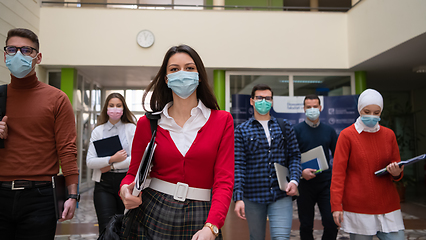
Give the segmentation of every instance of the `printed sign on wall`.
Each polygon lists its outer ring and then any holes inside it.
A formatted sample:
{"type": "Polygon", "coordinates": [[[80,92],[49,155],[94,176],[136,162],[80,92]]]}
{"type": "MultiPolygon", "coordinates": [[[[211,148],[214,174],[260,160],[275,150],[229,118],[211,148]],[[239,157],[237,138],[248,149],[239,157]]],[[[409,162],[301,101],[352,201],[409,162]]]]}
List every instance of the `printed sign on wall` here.
{"type": "MultiPolygon", "coordinates": [[[[357,104],[359,95],[350,95],[346,96],[320,96],[322,111],[320,115],[320,121],[333,127],[338,134],[345,128],[349,126],[355,122],[359,115],[357,108],[357,104]]],[[[305,120],[305,115],[303,109],[303,104],[304,96],[296,97],[274,96],[273,102],[273,106],[271,110],[271,115],[277,118],[284,118],[288,120],[293,124],[296,124],[305,120]]],[[[236,94],[232,96],[232,104],[231,113],[234,119],[235,126],[238,125],[252,117],[254,109],[250,104],[250,95],[242,95],[236,94]]]]}

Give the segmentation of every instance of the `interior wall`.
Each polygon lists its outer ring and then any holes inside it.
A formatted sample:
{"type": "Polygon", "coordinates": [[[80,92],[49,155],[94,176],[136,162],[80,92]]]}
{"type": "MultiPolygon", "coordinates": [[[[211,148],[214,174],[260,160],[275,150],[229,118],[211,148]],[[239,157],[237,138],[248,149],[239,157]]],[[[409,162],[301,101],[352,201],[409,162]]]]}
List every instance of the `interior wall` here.
{"type": "MultiPolygon", "coordinates": [[[[0,44],[2,47],[5,46],[5,41],[9,30],[15,28],[26,28],[31,30],[38,35],[39,33],[40,12],[40,8],[41,0],[34,0],[30,1],[24,0],[0,0],[0,44]]],[[[10,73],[4,62],[4,58],[0,63],[0,84],[6,83],[10,83],[10,73]]],[[[45,82],[47,81],[45,70],[41,67],[37,66],[36,70],[39,80],[45,82]]],[[[40,50],[44,49],[43,48],[43,44],[44,43],[40,42],[40,50]]]]}
{"type": "Polygon", "coordinates": [[[173,45],[188,44],[197,50],[207,67],[219,69],[224,68],[255,68],[278,69],[286,68],[331,69],[348,69],[346,15],[342,13],[280,12],[274,11],[224,11],[206,10],[202,11],[180,10],[143,10],[121,9],[71,8],[41,7],[40,37],[43,43],[50,46],[44,53],[44,64],[72,66],[84,65],[123,66],[159,66],[166,51],[173,45]],[[155,42],[152,47],[145,49],[138,46],[136,42],[136,34],[146,28],[155,34],[155,42]]]}
{"type": "Polygon", "coordinates": [[[408,1],[394,0],[363,0],[348,12],[348,39],[349,65],[352,67],[390,49],[417,36],[426,32],[426,1],[422,0],[412,0],[408,1]]]}

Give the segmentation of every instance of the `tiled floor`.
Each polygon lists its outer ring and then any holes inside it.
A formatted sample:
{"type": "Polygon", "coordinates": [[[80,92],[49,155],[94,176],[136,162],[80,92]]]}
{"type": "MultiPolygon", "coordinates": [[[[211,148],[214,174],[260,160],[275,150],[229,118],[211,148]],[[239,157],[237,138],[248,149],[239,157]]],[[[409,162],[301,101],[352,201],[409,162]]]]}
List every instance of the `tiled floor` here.
{"type": "MultiPolygon", "coordinates": [[[[58,223],[57,234],[55,239],[59,240],[78,239],[96,240],[98,236],[98,228],[96,215],[93,204],[93,189],[81,194],[81,203],[80,203],[73,219],[62,223],[58,223]]],[[[426,206],[406,203],[407,204],[401,204],[406,229],[405,234],[407,240],[426,240],[426,206]]],[[[297,213],[297,206],[294,204],[293,222],[293,226],[291,234],[291,239],[298,240],[300,239],[297,224],[298,226],[297,213]]],[[[320,218],[319,212],[317,211],[315,216],[314,233],[315,239],[321,239],[322,232],[320,218]]],[[[339,231],[338,238],[340,240],[349,239],[349,235],[342,231],[339,231]]],[[[225,239],[228,240],[240,240],[238,239],[225,239]]],[[[239,238],[243,240],[245,238],[239,238]]],[[[379,239],[375,237],[374,239],[379,239]]]]}

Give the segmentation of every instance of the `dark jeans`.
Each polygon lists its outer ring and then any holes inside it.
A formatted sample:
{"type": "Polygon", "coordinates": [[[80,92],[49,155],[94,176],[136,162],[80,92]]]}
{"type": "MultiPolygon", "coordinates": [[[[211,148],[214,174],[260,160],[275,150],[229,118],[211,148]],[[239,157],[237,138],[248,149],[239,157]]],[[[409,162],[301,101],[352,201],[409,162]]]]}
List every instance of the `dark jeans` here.
{"type": "Polygon", "coordinates": [[[13,190],[2,188],[0,186],[0,239],[15,240],[24,240],[28,239],[35,240],[45,240],[54,239],[57,223],[55,215],[55,209],[53,195],[53,191],[51,186],[45,186],[45,187],[20,190],[13,190]]]}
{"type": "Polygon", "coordinates": [[[338,231],[337,225],[335,225],[332,215],[331,211],[330,200],[330,181],[315,182],[311,182],[301,179],[299,186],[299,191],[300,195],[297,200],[299,220],[300,222],[300,236],[301,240],[313,240],[313,226],[315,211],[315,204],[318,204],[319,209],[321,214],[322,224],[324,228],[322,240],[331,240],[336,239],[338,231]]]}
{"type": "Polygon", "coordinates": [[[108,172],[102,174],[100,182],[95,182],[94,197],[94,203],[99,225],[99,234],[104,229],[112,217],[116,214],[123,214],[125,208],[123,203],[119,195],[119,191],[121,180],[125,177],[126,173],[116,173],[108,172]]]}

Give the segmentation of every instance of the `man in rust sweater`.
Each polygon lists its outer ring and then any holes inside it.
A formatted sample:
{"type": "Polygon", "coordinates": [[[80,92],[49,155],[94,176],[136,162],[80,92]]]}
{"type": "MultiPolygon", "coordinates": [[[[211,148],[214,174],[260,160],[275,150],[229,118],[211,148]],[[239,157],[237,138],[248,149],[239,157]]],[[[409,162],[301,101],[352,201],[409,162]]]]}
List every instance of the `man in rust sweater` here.
{"type": "Polygon", "coordinates": [[[76,159],[76,137],[74,113],[70,102],[65,93],[38,80],[35,70],[35,65],[41,62],[43,56],[39,52],[39,43],[37,35],[28,29],[12,29],[8,33],[4,50],[4,60],[11,73],[11,81],[7,89],[6,115],[0,120],[0,138],[4,140],[5,147],[0,150],[0,231],[2,239],[54,239],[56,228],[56,219],[51,176],[58,174],[60,162],[69,194],[68,198],[65,203],[60,221],[71,219],[74,214],[76,203],[79,199],[77,192],[78,174],[76,159]]]}

